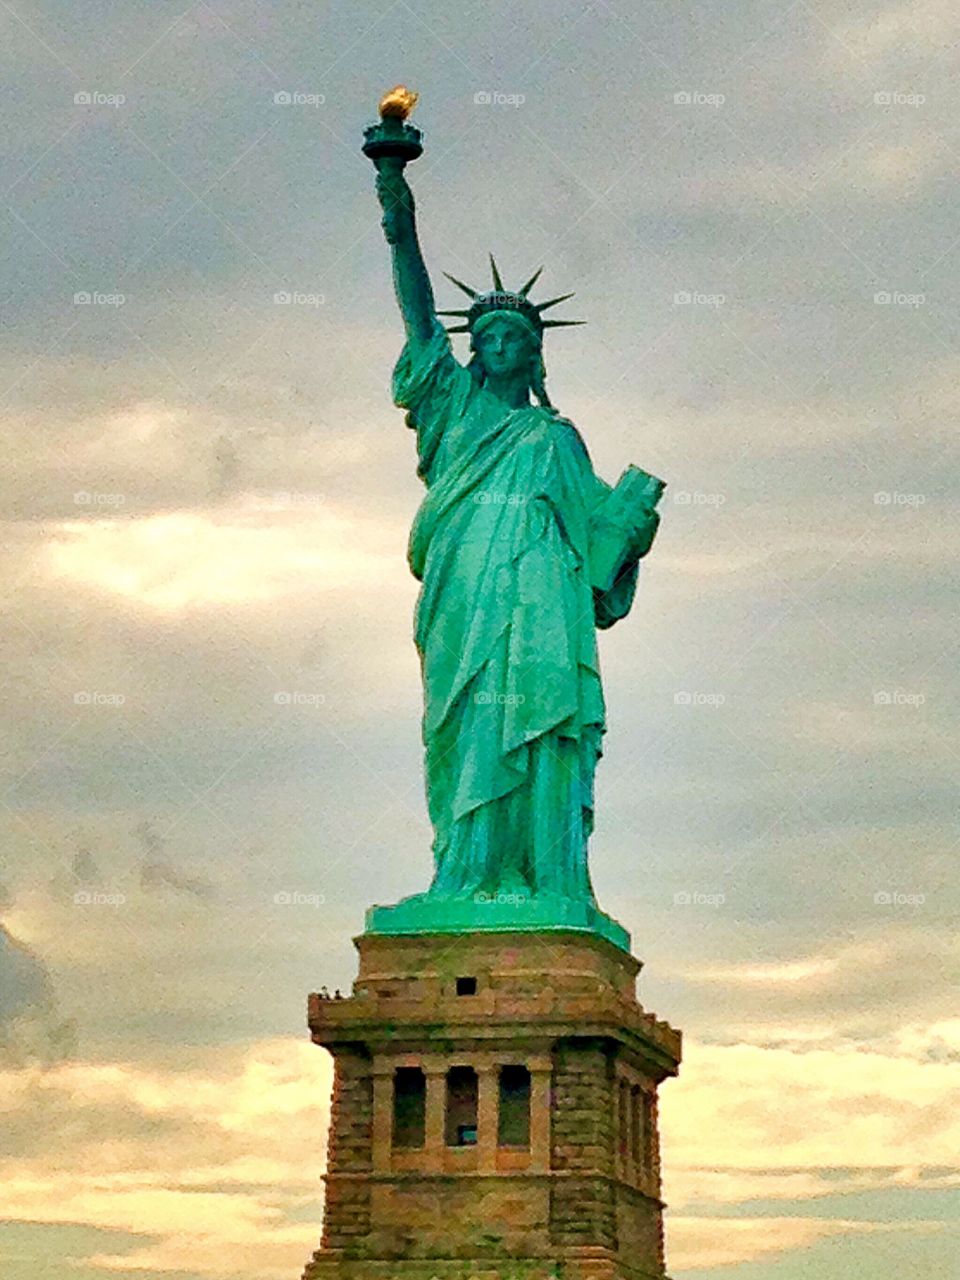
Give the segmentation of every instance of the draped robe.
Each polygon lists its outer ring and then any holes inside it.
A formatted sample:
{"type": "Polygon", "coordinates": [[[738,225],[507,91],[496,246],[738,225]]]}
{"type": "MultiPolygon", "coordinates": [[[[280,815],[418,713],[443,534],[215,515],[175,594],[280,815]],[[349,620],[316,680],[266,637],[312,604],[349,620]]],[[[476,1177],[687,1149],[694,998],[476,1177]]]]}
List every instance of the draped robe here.
{"type": "MultiPolygon", "coordinates": [[[[594,472],[585,445],[573,424],[554,410],[532,405],[511,410],[457,361],[439,323],[429,338],[408,340],[394,369],[393,396],[417,434],[418,473],[428,488],[411,530],[408,563],[422,585],[415,613],[415,641],[420,656],[424,690],[423,733],[428,806],[434,833],[434,876],[428,897],[473,898],[509,893],[595,902],[587,865],[587,840],[593,825],[593,780],[606,720],[594,631],[627,615],[637,583],[637,558],[627,559],[610,583],[592,581],[590,554],[597,504],[612,490],[594,472]]],[[[644,515],[655,529],[656,513],[644,515]]]]}

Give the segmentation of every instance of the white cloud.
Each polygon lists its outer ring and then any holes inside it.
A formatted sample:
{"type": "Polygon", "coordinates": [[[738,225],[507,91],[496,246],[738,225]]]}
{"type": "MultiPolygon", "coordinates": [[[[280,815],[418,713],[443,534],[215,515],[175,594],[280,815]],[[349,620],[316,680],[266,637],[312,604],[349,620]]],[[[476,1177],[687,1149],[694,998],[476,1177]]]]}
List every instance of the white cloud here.
{"type": "Polygon", "coordinates": [[[384,533],[378,525],[331,511],[289,512],[281,501],[251,500],[215,515],[196,512],[159,514],[140,519],[101,519],[66,521],[54,526],[46,555],[49,574],[60,583],[116,594],[149,609],[165,612],[194,607],[212,609],[225,604],[265,603],[311,591],[347,588],[371,589],[397,573],[399,558],[386,547],[384,533]]]}
{"type": "Polygon", "coordinates": [[[736,966],[702,971],[698,976],[705,981],[726,983],[757,984],[761,985],[804,982],[831,974],[836,969],[837,961],[833,958],[811,958],[811,959],[772,964],[736,966]]]}
{"type": "Polygon", "coordinates": [[[896,1054],[845,1048],[818,1048],[800,1052],[786,1048],[760,1048],[753,1045],[710,1046],[688,1041],[680,1079],[665,1086],[662,1098],[663,1134],[668,1201],[681,1207],[695,1198],[700,1170],[750,1173],[738,1198],[727,1192],[725,1198],[749,1199],[757,1192],[751,1175],[758,1170],[807,1171],[851,1165],[891,1169],[906,1166],[954,1166],[960,1143],[960,1062],[932,1062],[896,1054]]]}
{"type": "MultiPolygon", "coordinates": [[[[954,155],[939,137],[914,127],[907,142],[889,142],[864,131],[856,139],[822,145],[812,157],[785,164],[758,161],[741,163],[704,180],[691,199],[695,205],[712,209],[725,205],[741,208],[745,198],[774,210],[813,207],[820,212],[838,195],[851,195],[863,198],[905,199],[915,194],[919,185],[955,169],[954,155]]],[[[834,216],[828,208],[827,221],[834,216]]]]}
{"type": "Polygon", "coordinates": [[[880,1224],[852,1221],[788,1217],[772,1217],[748,1219],[697,1217],[670,1217],[668,1231],[668,1247],[671,1269],[675,1271],[712,1269],[760,1261],[791,1251],[802,1249],[834,1236],[895,1231],[927,1231],[940,1229],[940,1224],[913,1221],[903,1224],[880,1224]]]}
{"type": "Polygon", "coordinates": [[[155,1238],[131,1253],[103,1251],[83,1262],[110,1270],[186,1270],[205,1276],[237,1274],[238,1257],[248,1273],[270,1277],[294,1274],[319,1239],[320,1209],[314,1223],[289,1221],[287,1210],[319,1201],[321,1163],[329,1114],[331,1063],[327,1054],[299,1041],[264,1041],[242,1050],[225,1047],[203,1054],[204,1064],[180,1071],[105,1062],[67,1064],[45,1071],[0,1072],[0,1106],[9,1130],[19,1121],[29,1126],[32,1107],[43,1105],[48,1130],[59,1134],[55,1149],[45,1143],[1,1161],[0,1217],[17,1222],[87,1225],[155,1238]]]}
{"type": "Polygon", "coordinates": [[[830,65],[854,73],[858,70],[865,75],[876,74],[895,58],[901,67],[905,58],[912,56],[922,59],[921,66],[928,66],[933,55],[944,52],[956,43],[957,35],[956,9],[950,0],[912,0],[879,10],[869,5],[864,13],[848,20],[829,20],[829,27],[836,39],[824,43],[824,53],[830,65]]]}

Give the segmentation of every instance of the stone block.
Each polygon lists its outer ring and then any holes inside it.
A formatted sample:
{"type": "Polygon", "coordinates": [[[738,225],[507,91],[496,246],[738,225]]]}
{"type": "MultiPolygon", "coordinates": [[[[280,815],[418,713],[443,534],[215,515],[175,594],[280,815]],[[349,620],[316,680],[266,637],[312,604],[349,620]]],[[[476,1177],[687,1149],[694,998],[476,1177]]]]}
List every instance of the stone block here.
{"type": "MultiPolygon", "coordinates": [[[[310,997],[309,1018],[313,1040],[333,1053],[335,1067],[322,1243],[303,1273],[307,1280],[602,1280],[664,1280],[663,1241],[655,1106],[651,1110],[643,1188],[621,1154],[617,1107],[621,1079],[651,1094],[679,1068],[680,1034],[642,1009],[635,994],[640,963],[604,938],[574,930],[449,936],[365,934],[356,940],[361,963],[351,997],[339,1001],[310,997]],[[528,1070],[529,1142],[520,1148],[499,1148],[500,1072],[504,1065],[528,1070]],[[422,1144],[393,1149],[393,1079],[398,1067],[423,1071],[422,1144]],[[449,1146],[451,1130],[446,1120],[447,1072],[454,1067],[474,1072],[476,1119],[465,1128],[467,1146],[449,1146]]],[[[457,1105],[470,1117],[470,1090],[461,1073],[457,1105]]]]}

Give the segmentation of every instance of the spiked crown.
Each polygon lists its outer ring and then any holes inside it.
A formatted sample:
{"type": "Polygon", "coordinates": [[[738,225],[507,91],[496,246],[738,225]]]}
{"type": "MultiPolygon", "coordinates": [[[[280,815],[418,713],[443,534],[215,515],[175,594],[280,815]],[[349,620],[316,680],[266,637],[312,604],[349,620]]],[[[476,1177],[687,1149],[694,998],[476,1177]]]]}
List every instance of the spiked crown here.
{"type": "Polygon", "coordinates": [[[584,324],[584,321],[543,319],[541,313],[575,295],[568,293],[538,304],[531,301],[527,295],[541,274],[543,267],[539,268],[519,290],[507,290],[503,284],[498,268],[491,253],[490,260],[494,289],[486,293],[480,292],[444,271],[444,275],[472,300],[469,309],[437,311],[439,315],[459,318],[464,322],[447,327],[447,333],[472,332],[480,319],[493,312],[510,312],[519,313],[541,339],[544,329],[584,324]]]}

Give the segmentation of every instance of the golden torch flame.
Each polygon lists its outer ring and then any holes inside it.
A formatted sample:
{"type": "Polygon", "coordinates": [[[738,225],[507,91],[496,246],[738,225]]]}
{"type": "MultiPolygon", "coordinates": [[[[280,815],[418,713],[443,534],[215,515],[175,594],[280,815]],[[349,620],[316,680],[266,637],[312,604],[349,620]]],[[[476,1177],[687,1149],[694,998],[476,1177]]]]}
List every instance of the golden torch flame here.
{"type": "Polygon", "coordinates": [[[403,85],[398,85],[384,94],[379,104],[379,113],[382,119],[390,118],[402,121],[408,117],[418,101],[419,94],[403,85]]]}

